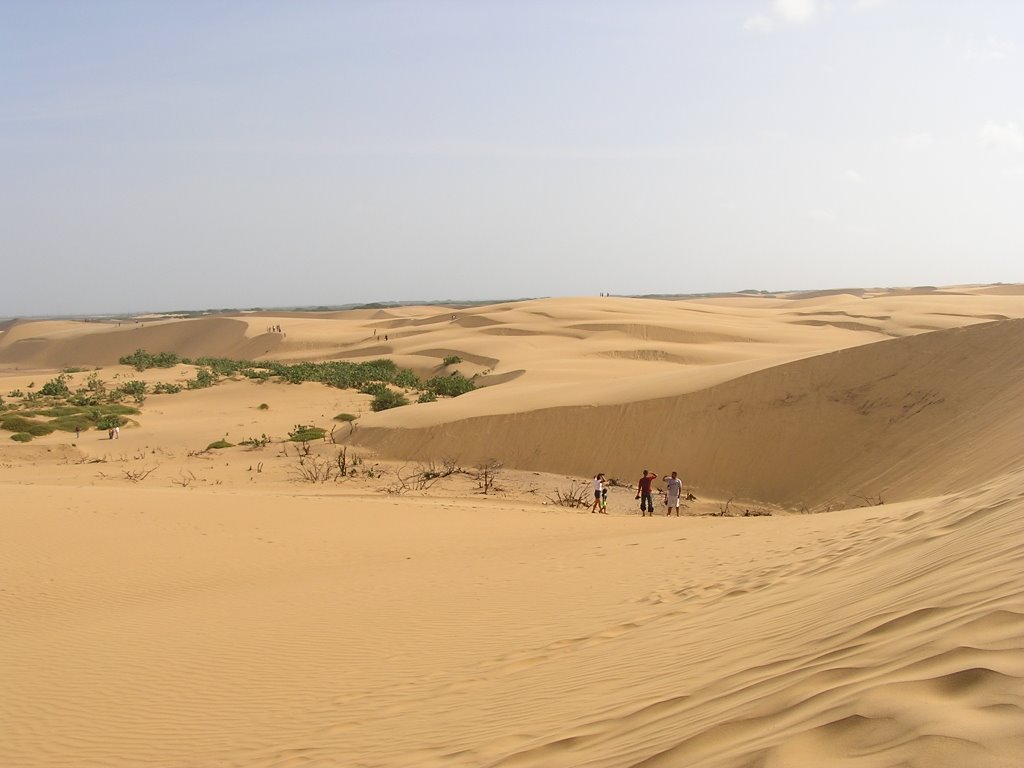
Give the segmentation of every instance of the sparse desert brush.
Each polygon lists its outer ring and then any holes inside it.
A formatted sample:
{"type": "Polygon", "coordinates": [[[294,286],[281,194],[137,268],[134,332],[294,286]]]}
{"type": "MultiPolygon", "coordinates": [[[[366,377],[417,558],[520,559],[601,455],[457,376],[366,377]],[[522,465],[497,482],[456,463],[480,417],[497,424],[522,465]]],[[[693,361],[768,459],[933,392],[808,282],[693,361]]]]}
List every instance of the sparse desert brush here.
{"type": "Polygon", "coordinates": [[[458,364],[464,361],[460,356],[456,355],[446,356],[443,360],[443,365],[448,366],[458,364]]]}
{"type": "Polygon", "coordinates": [[[188,381],[186,386],[190,389],[198,389],[212,387],[218,380],[218,376],[212,371],[201,367],[196,373],[195,378],[188,381]]]}
{"type": "Polygon", "coordinates": [[[152,390],[153,394],[176,394],[182,392],[182,385],[175,383],[158,382],[153,385],[152,390]]]}
{"type": "Polygon", "coordinates": [[[264,432],[259,438],[251,437],[244,440],[240,441],[240,445],[248,446],[254,449],[265,447],[270,441],[270,438],[264,432]]]}
{"type": "Polygon", "coordinates": [[[475,389],[475,383],[458,372],[454,372],[447,376],[440,376],[432,378],[426,382],[426,388],[437,395],[449,397],[455,397],[475,389]]]}
{"type": "Polygon", "coordinates": [[[207,446],[207,450],[214,449],[221,449],[233,447],[235,445],[223,439],[219,439],[219,440],[212,442],[207,446]]]}
{"type": "Polygon", "coordinates": [[[167,352],[156,354],[149,353],[142,349],[138,349],[130,355],[124,356],[119,359],[119,364],[132,366],[138,371],[143,371],[151,367],[168,368],[175,366],[181,361],[175,353],[167,352]]]}
{"type": "Polygon", "coordinates": [[[127,423],[128,420],[117,414],[102,414],[95,422],[96,428],[100,430],[107,430],[122,426],[127,423]]]}
{"type": "Polygon", "coordinates": [[[425,390],[420,392],[416,402],[420,403],[437,402],[437,396],[435,392],[431,390],[425,390]]]}
{"type": "Polygon", "coordinates": [[[399,392],[385,388],[384,391],[376,395],[371,403],[371,409],[376,412],[407,405],[409,402],[405,395],[399,392]]]}
{"type": "Polygon", "coordinates": [[[147,388],[146,383],[137,379],[122,383],[115,391],[111,393],[116,400],[122,397],[131,396],[138,404],[144,402],[147,388]]]}
{"type": "Polygon", "coordinates": [[[19,389],[14,389],[8,393],[8,396],[12,398],[23,398],[24,396],[23,392],[19,389]]]}
{"type": "Polygon", "coordinates": [[[69,378],[66,374],[62,373],[53,379],[45,383],[39,390],[39,394],[54,397],[67,397],[71,395],[70,389],[67,385],[69,378]]]}
{"type": "Polygon", "coordinates": [[[20,442],[28,442],[33,439],[31,434],[23,433],[16,433],[11,435],[10,439],[20,442]]]}
{"type": "Polygon", "coordinates": [[[324,438],[326,434],[326,430],[315,426],[299,424],[293,430],[289,432],[289,440],[293,442],[307,442],[324,438]]]}
{"type": "Polygon", "coordinates": [[[379,396],[390,391],[387,386],[387,385],[382,382],[377,381],[371,382],[365,384],[358,389],[360,393],[379,396]]]}
{"type": "Polygon", "coordinates": [[[337,414],[333,419],[340,422],[351,422],[356,420],[358,416],[354,414],[344,412],[337,414]]]}
{"type": "Polygon", "coordinates": [[[260,403],[258,407],[259,410],[269,410],[269,406],[268,404],[264,402],[265,403],[260,403]]]}

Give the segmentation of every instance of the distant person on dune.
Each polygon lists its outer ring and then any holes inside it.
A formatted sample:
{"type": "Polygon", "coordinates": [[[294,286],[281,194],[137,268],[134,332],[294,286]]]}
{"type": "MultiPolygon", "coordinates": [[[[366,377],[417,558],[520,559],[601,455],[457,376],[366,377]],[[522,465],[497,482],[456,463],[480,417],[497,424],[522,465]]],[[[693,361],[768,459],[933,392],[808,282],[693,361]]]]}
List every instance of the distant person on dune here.
{"type": "Polygon", "coordinates": [[[638,482],[636,499],[640,500],[640,507],[642,516],[644,516],[649,512],[653,517],[653,508],[652,485],[658,474],[650,473],[647,469],[643,469],[643,475],[638,482]]]}
{"type": "Polygon", "coordinates": [[[594,500],[591,511],[592,514],[598,511],[600,507],[605,478],[603,473],[599,473],[593,477],[593,488],[594,500]]]}
{"type": "Polygon", "coordinates": [[[666,516],[671,516],[673,508],[677,517],[679,516],[680,499],[681,495],[682,487],[681,481],[678,477],[676,471],[672,471],[670,477],[665,480],[666,484],[666,516]]]}
{"type": "Polygon", "coordinates": [[[603,514],[608,514],[607,509],[608,489],[606,485],[602,487],[601,494],[601,500],[599,513],[603,514]]]}

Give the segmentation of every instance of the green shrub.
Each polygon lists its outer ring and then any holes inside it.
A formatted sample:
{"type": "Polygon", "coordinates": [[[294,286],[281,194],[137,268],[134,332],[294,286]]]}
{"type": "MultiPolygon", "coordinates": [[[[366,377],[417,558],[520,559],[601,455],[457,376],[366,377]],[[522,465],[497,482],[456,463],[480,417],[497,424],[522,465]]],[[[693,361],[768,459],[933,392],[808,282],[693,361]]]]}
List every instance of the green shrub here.
{"type": "Polygon", "coordinates": [[[217,375],[210,370],[201,367],[196,373],[195,378],[187,382],[187,388],[193,389],[207,388],[213,386],[218,380],[217,375]]]}
{"type": "Polygon", "coordinates": [[[15,389],[9,392],[8,396],[14,398],[21,398],[25,396],[20,389],[15,389]]]}
{"type": "Polygon", "coordinates": [[[75,373],[84,372],[89,369],[78,367],[67,367],[62,369],[62,373],[71,374],[75,373]]]}
{"type": "Polygon", "coordinates": [[[392,383],[399,387],[412,389],[421,386],[421,382],[411,369],[406,368],[398,371],[392,379],[392,383]]]}
{"type": "Polygon", "coordinates": [[[399,392],[385,388],[385,391],[376,395],[371,403],[371,410],[377,412],[397,407],[407,405],[409,402],[405,395],[399,392]]]}
{"type": "Polygon", "coordinates": [[[249,446],[253,448],[263,448],[270,442],[270,438],[264,433],[258,438],[251,437],[241,441],[240,445],[249,446]]]}
{"type": "Polygon", "coordinates": [[[426,389],[433,392],[437,395],[449,397],[455,397],[475,389],[476,387],[473,381],[469,379],[457,372],[454,372],[448,376],[441,376],[432,378],[425,383],[426,389]]]}
{"type": "Polygon", "coordinates": [[[258,409],[263,410],[269,410],[269,405],[266,403],[261,403],[258,407],[258,409]]]}
{"type": "Polygon", "coordinates": [[[66,397],[72,395],[67,385],[69,378],[67,375],[62,373],[55,378],[44,384],[39,390],[39,394],[47,396],[60,397],[66,397]]]}
{"type": "Polygon", "coordinates": [[[182,385],[175,383],[170,383],[158,382],[153,385],[152,390],[153,394],[176,394],[182,392],[182,385]]]}
{"type": "Polygon", "coordinates": [[[351,422],[356,420],[358,416],[354,414],[344,412],[337,414],[333,419],[340,422],[351,422]]]}
{"type": "Polygon", "coordinates": [[[127,420],[116,414],[103,414],[95,421],[97,429],[106,431],[113,428],[122,426],[127,423],[127,420]]]}
{"type": "Polygon", "coordinates": [[[322,428],[301,424],[296,426],[293,430],[289,432],[289,440],[296,442],[306,442],[324,438],[327,432],[322,428]]]}
{"type": "Polygon", "coordinates": [[[10,439],[20,442],[28,442],[33,439],[31,434],[23,433],[16,433],[11,435],[10,439]]]}
{"type": "Polygon", "coordinates": [[[372,395],[379,397],[385,395],[390,391],[384,382],[368,382],[359,388],[360,393],[372,395]]]}
{"type": "Polygon", "coordinates": [[[437,401],[437,397],[436,393],[430,390],[424,390],[419,393],[417,400],[418,403],[424,403],[435,402],[437,401]]]}
{"type": "Polygon", "coordinates": [[[133,354],[121,357],[119,360],[120,364],[133,366],[138,371],[143,371],[151,367],[168,368],[172,367],[181,362],[176,353],[170,352],[164,352],[155,355],[147,352],[143,349],[138,349],[133,354]]]}
{"type": "Polygon", "coordinates": [[[138,403],[144,402],[147,388],[145,382],[137,380],[132,380],[121,384],[115,391],[119,396],[130,396],[138,403]]]}
{"type": "Polygon", "coordinates": [[[235,445],[223,439],[221,439],[211,443],[207,446],[207,450],[214,449],[221,449],[233,447],[235,445]]]}
{"type": "Polygon", "coordinates": [[[452,355],[444,358],[443,361],[443,365],[448,366],[457,364],[463,362],[463,360],[460,356],[456,355],[452,355]]]}

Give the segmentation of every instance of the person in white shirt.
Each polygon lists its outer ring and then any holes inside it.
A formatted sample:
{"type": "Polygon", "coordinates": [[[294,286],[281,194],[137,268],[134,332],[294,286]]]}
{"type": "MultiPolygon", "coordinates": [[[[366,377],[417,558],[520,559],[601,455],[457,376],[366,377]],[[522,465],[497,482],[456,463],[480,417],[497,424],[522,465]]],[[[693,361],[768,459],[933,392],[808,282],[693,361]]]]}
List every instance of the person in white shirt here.
{"type": "Polygon", "coordinates": [[[678,477],[676,471],[672,471],[670,477],[665,479],[666,487],[666,516],[671,516],[673,508],[677,517],[679,516],[680,500],[682,488],[681,480],[678,477]]]}
{"type": "Polygon", "coordinates": [[[591,513],[597,512],[600,508],[602,496],[602,492],[604,489],[605,477],[603,473],[599,473],[594,476],[593,482],[594,500],[592,507],[591,513]]]}

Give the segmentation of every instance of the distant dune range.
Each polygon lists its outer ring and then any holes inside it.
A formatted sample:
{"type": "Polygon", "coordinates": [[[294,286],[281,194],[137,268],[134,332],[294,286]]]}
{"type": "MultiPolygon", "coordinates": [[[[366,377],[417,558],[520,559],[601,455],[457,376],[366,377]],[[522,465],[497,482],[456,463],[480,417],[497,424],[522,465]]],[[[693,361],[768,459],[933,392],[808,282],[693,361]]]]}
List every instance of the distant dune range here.
{"type": "Polygon", "coordinates": [[[189,365],[139,372],[115,362],[135,350],[285,361],[390,358],[424,376],[475,375],[480,388],[460,397],[372,413],[368,394],[316,385],[224,379],[213,387],[149,396],[115,440],[104,430],[58,431],[18,443],[0,429],[0,767],[32,768],[240,767],[495,768],[1021,768],[1024,759],[1024,289],[1000,285],[731,296],[682,301],[601,297],[514,302],[447,311],[432,305],[324,313],[268,312],[185,319],[140,317],[138,322],[19,321],[0,324],[0,394],[6,406],[32,405],[26,395],[67,366],[72,389],[95,373],[104,381],[184,382],[196,374],[189,365]],[[676,468],[697,497],[679,518],[640,518],[631,487],[610,487],[608,516],[552,502],[575,484],[589,501],[592,473],[602,471],[632,487],[645,465],[660,474],[676,468]],[[467,469],[489,457],[503,462],[497,490],[482,495],[478,479],[459,472],[420,489],[411,471],[449,456],[467,469]],[[296,423],[333,427],[340,442],[287,443],[296,423]],[[310,463],[335,466],[344,448],[349,473],[343,482],[308,480],[310,463]]]}
{"type": "Polygon", "coordinates": [[[119,358],[141,348],[153,351],[172,351],[187,357],[216,356],[246,359],[270,355],[282,341],[278,334],[247,335],[250,323],[220,316],[190,320],[181,320],[110,323],[87,323],[64,321],[47,321],[16,324],[0,341],[0,364],[14,364],[36,368],[116,364],[119,358]]]}
{"type": "Polygon", "coordinates": [[[684,302],[628,299],[575,299],[530,301],[447,312],[433,307],[404,307],[343,313],[290,313],[98,324],[63,321],[8,323],[0,342],[0,364],[29,368],[111,364],[138,348],[198,356],[288,360],[390,357],[428,377],[456,368],[490,386],[456,400],[362,416],[351,442],[400,459],[455,457],[467,464],[494,457],[509,467],[587,476],[598,468],[630,482],[644,465],[660,473],[675,468],[700,492],[802,509],[849,506],[864,498],[904,499],[958,490],[1017,465],[1024,360],[1013,352],[1024,339],[1020,320],[990,321],[1024,313],[1020,292],[996,286],[977,289],[805,293],[789,297],[746,297],[684,302]],[[463,361],[447,370],[440,363],[450,356],[463,361]],[[965,460],[963,445],[977,445],[965,460]],[[280,324],[284,333],[265,331],[280,324]]]}

